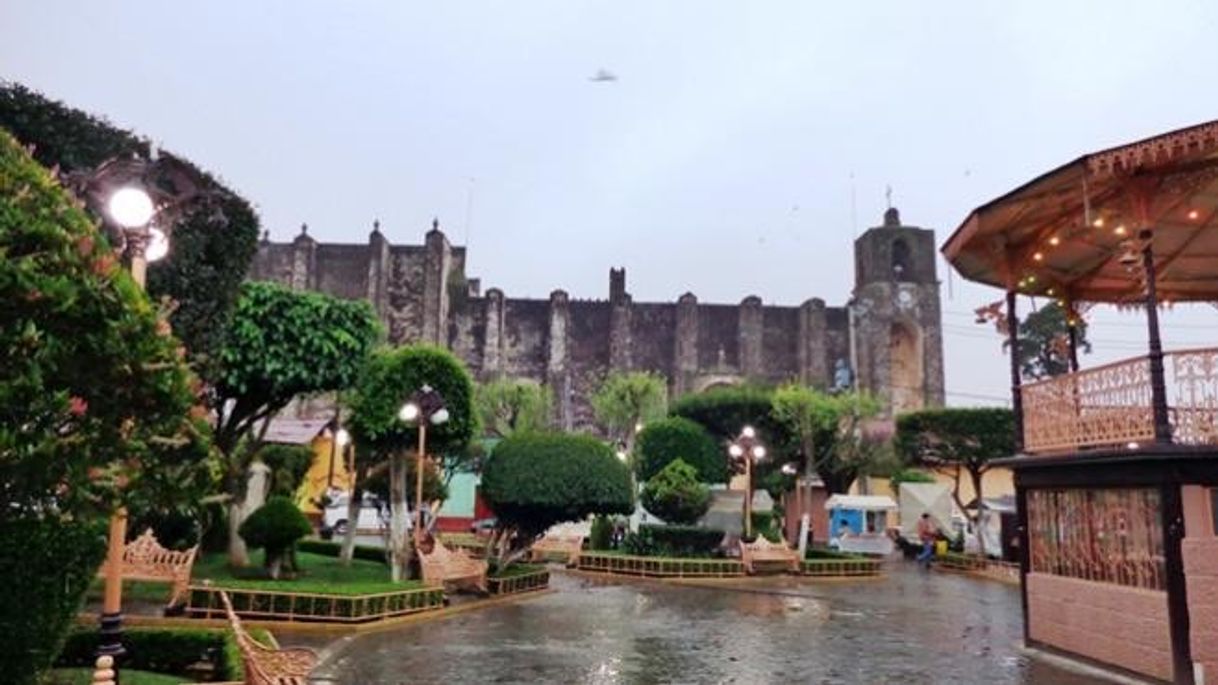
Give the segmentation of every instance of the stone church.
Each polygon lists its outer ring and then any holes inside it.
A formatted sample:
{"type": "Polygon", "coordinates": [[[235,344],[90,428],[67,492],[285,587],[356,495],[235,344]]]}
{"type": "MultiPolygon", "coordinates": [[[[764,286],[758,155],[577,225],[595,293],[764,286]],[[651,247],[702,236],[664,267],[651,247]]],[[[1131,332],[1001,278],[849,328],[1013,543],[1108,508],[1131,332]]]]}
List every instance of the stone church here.
{"type": "Polygon", "coordinates": [[[466,275],[466,247],[453,246],[435,223],[420,245],[390,245],[376,224],[366,244],[332,244],[313,241],[305,227],[291,243],[261,242],[249,277],[371,302],[385,326],[390,343],[427,342],[445,346],[462,358],[477,380],[516,376],[547,384],[554,392],[558,424],[568,429],[592,424],[588,397],[610,370],[647,370],[667,378],[671,398],[721,385],[744,383],[776,384],[793,380],[825,389],[860,387],[881,398],[891,413],[944,403],[941,315],[933,230],[902,225],[897,209],[889,208],[881,226],[871,228],[855,240],[855,284],[851,301],[842,306],[829,306],[820,298],[810,298],[798,306],[767,305],[754,294],[735,304],[703,303],[690,291],[673,302],[637,302],[629,295],[625,269],[610,269],[608,299],[577,299],[558,288],[546,299],[513,298],[496,288],[482,289],[479,280],[466,275]]]}

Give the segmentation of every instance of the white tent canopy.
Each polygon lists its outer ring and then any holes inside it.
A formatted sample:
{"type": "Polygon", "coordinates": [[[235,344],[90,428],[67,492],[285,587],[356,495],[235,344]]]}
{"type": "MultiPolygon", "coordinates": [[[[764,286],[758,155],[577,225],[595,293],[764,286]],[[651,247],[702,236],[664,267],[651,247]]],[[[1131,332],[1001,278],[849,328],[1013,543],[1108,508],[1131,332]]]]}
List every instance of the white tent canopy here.
{"type": "Polygon", "coordinates": [[[888,496],[866,495],[853,495],[835,494],[828,498],[824,506],[825,510],[842,509],[868,511],[888,511],[895,510],[899,507],[896,502],[888,496]]]}

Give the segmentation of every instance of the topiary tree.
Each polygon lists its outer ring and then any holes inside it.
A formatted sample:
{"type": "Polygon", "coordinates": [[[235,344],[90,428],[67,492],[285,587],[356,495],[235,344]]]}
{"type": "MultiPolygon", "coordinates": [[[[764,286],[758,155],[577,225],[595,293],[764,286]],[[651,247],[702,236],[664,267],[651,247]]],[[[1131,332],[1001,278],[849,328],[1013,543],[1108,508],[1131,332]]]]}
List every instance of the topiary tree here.
{"type": "MultiPolygon", "coordinates": [[[[962,512],[970,512],[969,503],[962,500],[961,483],[964,476],[970,480],[977,505],[970,517],[976,528],[982,515],[982,480],[994,459],[1013,456],[1015,449],[1013,411],[1005,408],[945,408],[917,411],[899,416],[897,420],[896,446],[899,453],[909,462],[926,466],[953,477],[952,497],[962,512]]],[[[984,555],[984,536],[979,534],[978,539],[984,555]]]]}
{"type": "Polygon", "coordinates": [[[629,470],[606,444],[590,436],[552,433],[515,435],[505,439],[496,446],[484,467],[481,486],[482,496],[499,519],[491,543],[501,569],[521,558],[537,538],[553,525],[568,521],[581,521],[593,514],[629,514],[634,510],[629,470]]]}
{"type": "MultiPolygon", "coordinates": [[[[295,291],[274,283],[245,283],[218,350],[214,395],[217,418],[215,442],[223,458],[225,492],[232,498],[229,516],[232,533],[241,524],[239,498],[243,491],[248,464],[272,418],[298,396],[350,388],[379,337],[380,324],[368,302],[343,300],[318,293],[295,291]]],[[[230,563],[240,566],[247,563],[246,553],[237,535],[230,535],[230,563]]]]}
{"type": "Polygon", "coordinates": [[[669,415],[688,419],[703,426],[718,443],[725,444],[738,436],[744,426],[749,425],[756,429],[760,440],[772,451],[780,449],[785,441],[785,434],[772,415],[773,390],[755,386],[719,386],[700,393],[683,396],[670,407],[669,415]]]}
{"type": "Polygon", "coordinates": [[[644,508],[665,522],[679,525],[696,523],[707,511],[710,505],[710,492],[708,487],[699,481],[697,470],[681,458],[677,458],[669,463],[658,473],[646,482],[642,491],[641,498],[644,508]]]}
{"type": "Polygon", "coordinates": [[[729,473],[726,453],[702,426],[688,419],[677,417],[672,417],[647,424],[638,434],[634,453],[636,474],[640,481],[649,481],[678,458],[694,470],[696,479],[708,483],[721,483],[727,480],[729,473]]]}
{"type": "Polygon", "coordinates": [[[239,528],[239,533],[249,547],[265,549],[264,565],[270,578],[279,579],[284,570],[298,572],[294,556],[294,547],[299,540],[312,532],[312,527],[307,519],[289,497],[274,496],[247,518],[239,528]]]}
{"type": "Polygon", "coordinates": [[[0,575],[8,592],[0,603],[0,628],[8,642],[0,661],[6,682],[31,683],[52,660],[104,553],[104,537],[92,524],[121,505],[137,511],[159,502],[191,500],[197,488],[208,484],[206,424],[190,420],[196,384],[181,358],[181,350],[162,315],[124,271],[94,225],[47,172],[8,134],[0,130],[0,334],[0,544],[0,575]]]}
{"type": "Polygon", "coordinates": [[[548,388],[530,380],[504,378],[476,386],[475,404],[482,425],[488,433],[500,437],[506,437],[517,432],[538,431],[545,430],[550,426],[551,394],[548,388]]]}
{"type": "Polygon", "coordinates": [[[378,353],[369,359],[349,400],[351,415],[348,426],[357,448],[364,459],[388,465],[390,476],[391,508],[393,519],[390,546],[393,577],[395,581],[408,577],[413,551],[406,534],[408,508],[420,505],[411,501],[414,488],[406,483],[407,462],[415,456],[418,444],[418,426],[399,419],[399,411],[411,395],[425,386],[430,386],[443,398],[449,419],[440,425],[430,425],[427,430],[427,449],[430,454],[465,450],[476,431],[477,421],[473,408],[473,382],[465,367],[450,351],[432,345],[414,345],[378,353]]]}

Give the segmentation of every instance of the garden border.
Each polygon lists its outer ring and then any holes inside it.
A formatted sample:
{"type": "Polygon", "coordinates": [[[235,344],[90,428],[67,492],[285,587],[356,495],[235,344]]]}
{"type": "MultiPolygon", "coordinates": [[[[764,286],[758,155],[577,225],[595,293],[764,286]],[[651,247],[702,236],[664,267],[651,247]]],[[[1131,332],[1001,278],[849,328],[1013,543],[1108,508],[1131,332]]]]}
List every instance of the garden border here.
{"type": "Polygon", "coordinates": [[[488,575],[488,585],[491,596],[505,596],[549,589],[550,572],[548,569],[544,568],[522,574],[500,578],[488,575]]]}
{"type": "Polygon", "coordinates": [[[1004,583],[1018,585],[1020,581],[1020,567],[1018,562],[1010,562],[992,559],[984,557],[949,552],[935,557],[931,567],[947,572],[953,572],[1004,583]]]}
{"type": "Polygon", "coordinates": [[[283,591],[230,587],[215,584],[201,585],[192,584],[188,589],[186,613],[191,617],[206,618],[224,617],[225,613],[218,594],[223,589],[232,599],[235,613],[242,618],[291,623],[303,622],[341,624],[352,624],[374,622],[407,615],[443,609],[447,600],[441,587],[412,588],[393,592],[350,595],[283,591]]]}

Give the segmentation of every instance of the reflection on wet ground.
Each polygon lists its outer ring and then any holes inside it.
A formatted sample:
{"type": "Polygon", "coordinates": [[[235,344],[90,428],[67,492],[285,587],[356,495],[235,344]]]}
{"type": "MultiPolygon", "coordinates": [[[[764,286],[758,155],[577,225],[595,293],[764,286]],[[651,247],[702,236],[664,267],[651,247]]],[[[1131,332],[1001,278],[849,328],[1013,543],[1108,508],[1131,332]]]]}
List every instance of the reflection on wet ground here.
{"type": "Polygon", "coordinates": [[[1022,618],[1017,588],[955,575],[924,572],[897,564],[887,579],[853,582],[820,582],[784,577],[703,587],[595,579],[556,573],[551,581],[557,593],[353,639],[318,675],[346,685],[417,683],[838,683],[1093,685],[1100,682],[1027,659],[1018,652],[1022,618]]]}

